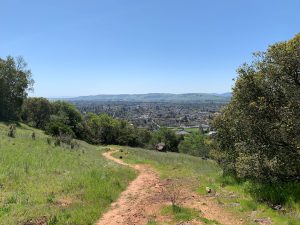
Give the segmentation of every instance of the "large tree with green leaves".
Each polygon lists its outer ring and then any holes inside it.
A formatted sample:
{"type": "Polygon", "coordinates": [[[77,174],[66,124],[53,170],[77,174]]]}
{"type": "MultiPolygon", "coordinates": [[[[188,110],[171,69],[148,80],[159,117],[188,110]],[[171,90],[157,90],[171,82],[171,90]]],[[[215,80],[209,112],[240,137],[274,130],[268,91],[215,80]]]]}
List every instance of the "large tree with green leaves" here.
{"type": "Polygon", "coordinates": [[[269,47],[266,52],[261,52],[254,54],[254,61],[250,64],[245,64],[238,69],[238,77],[233,92],[233,96],[231,101],[228,106],[224,108],[221,115],[217,116],[214,121],[214,125],[217,129],[218,133],[217,137],[218,151],[219,149],[218,159],[226,172],[234,173],[240,177],[253,179],[263,181],[287,181],[300,179],[300,63],[300,33],[291,40],[274,44],[269,47]]]}
{"type": "Polygon", "coordinates": [[[19,119],[23,102],[27,96],[27,91],[33,88],[33,81],[31,75],[31,71],[27,69],[27,65],[22,57],[15,58],[9,56],[5,59],[0,59],[0,120],[15,120],[19,119]]]}
{"type": "Polygon", "coordinates": [[[51,103],[51,107],[52,113],[49,122],[45,125],[46,133],[56,136],[57,136],[61,134],[66,134],[71,135],[78,138],[82,138],[82,130],[83,128],[81,123],[83,119],[81,114],[77,108],[72,104],[64,101],[57,101],[51,103]]]}
{"type": "Polygon", "coordinates": [[[46,125],[49,121],[50,120],[50,116],[52,113],[52,106],[50,102],[47,99],[43,98],[28,98],[24,101],[22,111],[22,120],[28,124],[32,126],[37,128],[44,129],[46,125]]]}

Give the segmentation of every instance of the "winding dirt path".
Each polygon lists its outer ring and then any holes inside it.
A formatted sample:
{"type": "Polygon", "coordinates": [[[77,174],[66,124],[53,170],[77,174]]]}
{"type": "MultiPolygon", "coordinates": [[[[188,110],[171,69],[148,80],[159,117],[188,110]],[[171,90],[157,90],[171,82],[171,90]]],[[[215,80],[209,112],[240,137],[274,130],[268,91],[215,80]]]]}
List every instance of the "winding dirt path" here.
{"type": "MultiPolygon", "coordinates": [[[[135,169],[139,174],[136,179],[131,182],[125,191],[121,193],[120,197],[102,217],[95,225],[145,225],[152,220],[157,222],[157,224],[170,224],[171,219],[166,216],[161,216],[160,212],[163,207],[170,204],[169,195],[166,191],[166,187],[170,186],[171,180],[160,180],[158,175],[149,165],[131,165],[124,162],[120,159],[115,158],[111,155],[118,150],[103,153],[104,157],[117,163],[135,169]]],[[[244,223],[227,212],[211,199],[207,197],[200,196],[194,193],[189,192],[186,188],[184,191],[180,193],[181,203],[183,206],[196,209],[202,212],[202,216],[211,220],[215,220],[224,225],[238,225],[244,223]]],[[[189,221],[191,222],[179,223],[180,224],[202,224],[198,221],[189,221]]]]}

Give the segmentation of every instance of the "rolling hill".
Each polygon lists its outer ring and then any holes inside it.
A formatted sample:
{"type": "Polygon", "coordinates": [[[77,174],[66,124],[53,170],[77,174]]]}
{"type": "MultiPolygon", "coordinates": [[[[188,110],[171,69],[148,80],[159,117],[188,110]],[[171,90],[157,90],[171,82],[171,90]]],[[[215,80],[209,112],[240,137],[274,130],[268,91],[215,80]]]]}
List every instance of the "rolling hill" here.
{"type": "Polygon", "coordinates": [[[159,93],[150,93],[148,94],[131,94],[109,95],[97,95],[83,96],[71,98],[64,98],[64,100],[73,101],[113,101],[136,102],[194,102],[203,103],[207,102],[226,103],[230,101],[231,97],[231,93],[218,94],[202,93],[191,93],[181,94],[159,93]]]}

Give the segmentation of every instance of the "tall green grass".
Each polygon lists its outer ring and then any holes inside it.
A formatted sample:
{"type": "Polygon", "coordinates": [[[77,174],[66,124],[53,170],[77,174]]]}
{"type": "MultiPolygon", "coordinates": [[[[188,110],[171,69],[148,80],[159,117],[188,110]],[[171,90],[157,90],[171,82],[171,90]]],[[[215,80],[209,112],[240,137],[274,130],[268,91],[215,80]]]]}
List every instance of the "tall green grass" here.
{"type": "Polygon", "coordinates": [[[112,162],[105,160],[102,156],[104,149],[100,147],[94,146],[81,142],[78,149],[71,149],[67,146],[59,147],[55,147],[47,143],[47,136],[43,134],[40,130],[34,130],[36,134],[36,140],[32,140],[31,136],[33,129],[24,125],[17,126],[16,138],[10,138],[6,135],[8,130],[6,124],[0,123],[0,224],[7,225],[23,224],[30,220],[34,221],[45,217],[49,224],[61,224],[84,225],[93,224],[126,187],[130,181],[136,176],[135,172],[128,168],[120,166],[112,162]]]}
{"type": "Polygon", "coordinates": [[[218,165],[214,161],[210,160],[204,160],[198,157],[182,154],[169,152],[161,153],[156,151],[137,148],[116,147],[119,148],[123,148],[125,152],[120,152],[116,153],[116,156],[124,155],[124,160],[130,163],[143,163],[150,164],[160,171],[162,178],[175,177],[173,178],[180,177],[199,178],[199,176],[204,176],[208,178],[217,176],[223,173],[222,172],[218,165]],[[130,154],[126,154],[126,150],[128,153],[130,154]]]}
{"type": "Polygon", "coordinates": [[[289,208],[298,207],[300,207],[300,183],[296,181],[288,183],[280,183],[282,182],[266,184],[260,183],[255,183],[253,182],[248,185],[247,189],[252,196],[259,201],[266,202],[274,206],[279,205],[283,205],[289,208]]]}

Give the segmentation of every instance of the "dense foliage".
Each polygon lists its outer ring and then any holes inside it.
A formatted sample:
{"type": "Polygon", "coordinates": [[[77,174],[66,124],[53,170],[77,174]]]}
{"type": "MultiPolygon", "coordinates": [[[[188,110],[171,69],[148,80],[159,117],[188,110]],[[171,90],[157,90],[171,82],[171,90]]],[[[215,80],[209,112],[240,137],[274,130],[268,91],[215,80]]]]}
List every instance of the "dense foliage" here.
{"type": "Polygon", "coordinates": [[[23,102],[27,96],[27,91],[32,87],[33,81],[31,78],[31,71],[27,69],[27,65],[24,60],[20,57],[15,59],[9,56],[5,60],[0,58],[0,120],[15,120],[19,119],[23,102]]]}
{"type": "Polygon", "coordinates": [[[46,99],[42,98],[27,98],[23,104],[22,117],[23,121],[32,126],[38,128],[45,130],[47,134],[57,137],[67,138],[66,137],[81,139],[93,144],[113,144],[144,147],[150,142],[151,134],[147,129],[138,129],[128,122],[124,120],[118,120],[106,114],[97,115],[93,113],[89,113],[84,116],[79,112],[75,106],[67,102],[60,101],[50,102],[46,99]]]}
{"type": "Polygon", "coordinates": [[[155,149],[155,146],[160,143],[162,143],[165,145],[164,150],[167,151],[174,152],[178,152],[178,146],[183,137],[181,136],[176,135],[175,131],[172,130],[167,128],[162,128],[157,131],[153,132],[150,144],[153,149],[155,149]]]}
{"type": "Polygon", "coordinates": [[[300,180],[300,86],[300,34],[299,34],[289,41],[278,43],[270,46],[266,52],[255,54],[255,59],[250,65],[245,64],[238,69],[239,75],[234,88],[232,101],[224,109],[220,115],[215,118],[214,125],[218,130],[217,143],[219,152],[218,159],[226,173],[233,173],[240,177],[269,182],[282,181],[300,180]]]}
{"type": "Polygon", "coordinates": [[[52,106],[52,114],[51,114],[49,123],[46,126],[46,133],[56,136],[60,135],[61,133],[70,135],[74,137],[80,138],[81,132],[82,132],[82,128],[81,123],[83,118],[82,117],[81,113],[77,110],[75,106],[69,103],[62,101],[56,101],[51,104],[52,106]]]}
{"type": "Polygon", "coordinates": [[[43,98],[27,98],[24,103],[23,106],[22,113],[22,117],[23,121],[32,126],[40,129],[44,129],[46,125],[49,121],[50,120],[50,116],[52,113],[52,106],[50,102],[47,99],[43,98]]]}
{"type": "MultiPolygon", "coordinates": [[[[165,146],[164,151],[179,152],[178,145],[184,138],[181,136],[176,135],[175,131],[167,128],[162,128],[156,131],[152,132],[146,129],[141,129],[136,127],[132,124],[125,120],[116,119],[109,115],[105,114],[98,114],[90,113],[83,115],[79,112],[75,106],[70,103],[61,101],[51,102],[43,98],[28,98],[24,103],[22,113],[23,121],[32,126],[37,128],[44,129],[46,133],[59,138],[66,139],[67,137],[81,139],[93,144],[102,144],[107,145],[111,144],[138,147],[143,147],[152,149],[156,149],[156,144],[163,143],[165,146]]],[[[203,145],[203,138],[200,134],[187,139],[188,139],[182,146],[182,152],[198,156],[206,156],[206,150],[203,145]],[[189,147],[190,139],[193,143],[192,149],[185,149],[189,147]],[[200,140],[200,143],[195,143],[200,140]]]]}
{"type": "Polygon", "coordinates": [[[178,147],[180,153],[191,154],[189,155],[197,156],[205,158],[209,157],[208,156],[208,148],[205,142],[205,139],[203,135],[199,133],[192,133],[192,134],[185,137],[183,141],[181,141],[178,147]]]}

